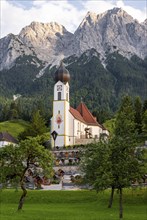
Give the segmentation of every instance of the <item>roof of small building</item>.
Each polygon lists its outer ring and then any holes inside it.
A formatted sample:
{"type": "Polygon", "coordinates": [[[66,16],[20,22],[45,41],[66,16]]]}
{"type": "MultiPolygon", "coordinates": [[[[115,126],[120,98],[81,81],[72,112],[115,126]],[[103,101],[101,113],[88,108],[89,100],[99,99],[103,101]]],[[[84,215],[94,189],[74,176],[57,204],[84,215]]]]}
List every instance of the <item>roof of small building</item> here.
{"type": "Polygon", "coordinates": [[[0,132],[0,141],[5,141],[17,144],[18,142],[12,135],[7,132],[0,132]]]}
{"type": "Polygon", "coordinates": [[[84,124],[96,126],[102,127],[97,121],[96,119],[91,113],[87,107],[82,101],[77,108],[78,109],[75,109],[71,107],[70,108],[70,112],[74,117],[75,118],[80,121],[84,123],[84,124]]]}
{"type": "Polygon", "coordinates": [[[80,113],[75,109],[71,107],[70,108],[70,112],[74,117],[75,118],[80,121],[86,124],[86,123],[80,113]]]}
{"type": "Polygon", "coordinates": [[[87,107],[83,102],[82,102],[78,105],[77,110],[81,115],[86,123],[89,125],[95,125],[101,127],[101,126],[97,121],[96,119],[91,113],[87,107]]]}

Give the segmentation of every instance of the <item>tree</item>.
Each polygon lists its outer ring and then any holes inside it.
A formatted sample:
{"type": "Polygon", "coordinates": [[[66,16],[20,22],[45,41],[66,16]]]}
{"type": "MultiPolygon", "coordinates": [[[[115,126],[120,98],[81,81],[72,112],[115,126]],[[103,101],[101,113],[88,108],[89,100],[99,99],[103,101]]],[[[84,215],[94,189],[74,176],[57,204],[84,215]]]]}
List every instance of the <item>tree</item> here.
{"type": "Polygon", "coordinates": [[[121,220],[123,217],[123,205],[122,201],[123,193],[123,188],[131,186],[132,181],[136,180],[140,180],[145,171],[143,160],[143,152],[140,148],[136,148],[136,138],[134,116],[133,105],[130,97],[128,95],[122,99],[122,103],[116,117],[114,133],[113,137],[107,142],[101,142],[88,146],[88,149],[85,151],[82,164],[83,170],[85,174],[85,179],[88,183],[92,185],[92,187],[98,191],[103,190],[107,188],[111,188],[111,193],[108,207],[110,208],[112,206],[114,191],[116,188],[119,192],[119,216],[121,220]]]}
{"type": "MultiPolygon", "coordinates": [[[[137,144],[137,133],[135,130],[135,112],[137,117],[137,106],[140,105],[139,99],[137,99],[136,104],[136,112],[134,111],[132,101],[130,97],[128,96],[124,96],[126,97],[123,97],[119,111],[118,111],[115,123],[114,136],[110,141],[111,153],[112,172],[113,178],[112,185],[114,188],[119,190],[120,196],[119,204],[120,208],[120,218],[123,218],[123,208],[122,204],[123,188],[130,186],[132,181],[140,179],[144,171],[143,166],[144,166],[140,161],[142,160],[142,156],[143,152],[136,148],[137,144]],[[140,151],[140,153],[137,152],[140,151]]],[[[139,119],[138,122],[139,124],[139,119]]]]}
{"type": "Polygon", "coordinates": [[[47,130],[45,123],[45,121],[41,115],[40,112],[40,110],[38,110],[33,114],[32,118],[31,129],[31,131],[34,137],[35,136],[40,135],[46,132],[47,130]]]}
{"type": "Polygon", "coordinates": [[[143,121],[142,119],[143,124],[142,122],[142,128],[143,132],[147,135],[147,110],[146,110],[143,115],[143,121]]]}
{"type": "Polygon", "coordinates": [[[33,114],[32,119],[32,121],[29,127],[30,128],[28,128],[23,132],[19,135],[19,139],[24,139],[30,136],[32,137],[36,137],[37,135],[41,135],[45,133],[46,131],[47,133],[47,128],[45,124],[45,121],[41,115],[39,110],[38,110],[33,114]]]}
{"type": "Polygon", "coordinates": [[[135,120],[134,119],[135,122],[135,129],[137,130],[138,134],[142,133],[142,104],[141,100],[139,96],[138,95],[135,99],[134,104],[135,116],[134,114],[135,120]]]}
{"type": "Polygon", "coordinates": [[[143,109],[143,115],[144,113],[147,109],[147,100],[145,100],[143,104],[143,106],[142,111],[143,109]]]}
{"type": "Polygon", "coordinates": [[[0,153],[1,175],[1,180],[5,185],[8,181],[12,182],[11,181],[17,178],[20,184],[22,191],[23,191],[18,205],[18,210],[22,209],[27,192],[27,190],[25,184],[25,180],[28,174],[30,168],[36,175],[42,174],[48,177],[52,175],[52,156],[51,152],[47,150],[41,145],[40,144],[40,140],[37,136],[37,138],[31,138],[23,141],[18,145],[9,145],[0,149],[0,153]]]}
{"type": "Polygon", "coordinates": [[[97,142],[99,143],[94,143],[87,145],[85,150],[83,154],[81,165],[81,170],[83,171],[84,175],[84,182],[88,183],[93,188],[97,191],[103,190],[108,188],[110,186],[111,182],[111,162],[109,158],[110,158],[110,149],[108,143],[104,142],[97,142]]]}
{"type": "Polygon", "coordinates": [[[144,168],[144,164],[142,163],[143,157],[143,152],[142,150],[138,148],[137,150],[136,146],[136,142],[132,139],[128,137],[124,139],[123,137],[117,136],[112,139],[109,143],[110,144],[111,152],[110,158],[112,167],[111,168],[112,176],[113,176],[111,184],[112,189],[118,189],[119,195],[119,215],[120,219],[123,218],[123,204],[122,200],[123,194],[123,188],[125,188],[131,186],[132,182],[136,181],[140,181],[141,178],[145,171],[144,168]]]}
{"type": "Polygon", "coordinates": [[[135,114],[132,101],[130,96],[124,96],[122,99],[122,101],[120,107],[116,116],[115,126],[114,133],[115,136],[123,137],[124,138],[128,137],[132,137],[133,134],[134,136],[135,128],[135,124],[134,117],[135,119],[135,114]]]}

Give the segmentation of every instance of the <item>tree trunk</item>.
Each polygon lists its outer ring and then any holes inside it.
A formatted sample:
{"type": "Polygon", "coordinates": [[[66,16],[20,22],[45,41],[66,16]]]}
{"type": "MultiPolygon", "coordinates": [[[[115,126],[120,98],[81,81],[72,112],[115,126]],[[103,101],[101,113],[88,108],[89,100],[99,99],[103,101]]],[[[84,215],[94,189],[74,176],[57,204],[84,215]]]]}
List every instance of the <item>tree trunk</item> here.
{"type": "Polygon", "coordinates": [[[112,185],[111,192],[109,203],[108,208],[111,208],[112,206],[114,193],[114,187],[112,185]]]}
{"type": "Polygon", "coordinates": [[[122,219],[123,219],[123,212],[122,199],[122,188],[120,188],[119,191],[120,191],[119,202],[119,218],[122,219]]]}
{"type": "Polygon", "coordinates": [[[22,209],[26,195],[27,195],[27,191],[24,185],[24,183],[25,182],[21,181],[21,188],[23,191],[23,192],[19,201],[18,210],[18,211],[22,209]]]}

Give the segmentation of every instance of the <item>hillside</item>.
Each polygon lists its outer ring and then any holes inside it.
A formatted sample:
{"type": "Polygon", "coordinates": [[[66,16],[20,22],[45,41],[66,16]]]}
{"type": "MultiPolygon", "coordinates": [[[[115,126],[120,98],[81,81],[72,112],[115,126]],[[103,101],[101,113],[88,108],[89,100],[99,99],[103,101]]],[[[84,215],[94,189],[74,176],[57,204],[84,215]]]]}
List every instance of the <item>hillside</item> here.
{"type": "Polygon", "coordinates": [[[9,133],[14,137],[17,138],[19,134],[25,130],[27,127],[28,129],[29,124],[28,122],[21,120],[14,120],[10,121],[0,122],[0,132],[5,131],[9,133]]]}
{"type": "MultiPolygon", "coordinates": [[[[121,97],[125,94],[131,95],[133,97],[139,95],[144,100],[146,99],[147,89],[147,44],[145,35],[146,31],[146,25],[135,20],[128,14],[120,8],[115,8],[102,14],[97,15],[89,11],[73,35],[67,31],[65,27],[54,22],[46,24],[37,22],[33,22],[28,26],[23,28],[17,36],[11,34],[5,37],[0,40],[1,50],[0,65],[1,63],[0,80],[0,96],[6,98],[12,99],[14,94],[21,94],[20,100],[25,106],[30,105],[35,106],[37,102],[42,102],[45,109],[51,113],[52,105],[54,80],[53,75],[62,58],[71,75],[70,90],[70,102],[73,107],[77,106],[82,98],[91,111],[105,110],[109,112],[114,112],[117,108],[120,102],[121,97]]],[[[0,111],[3,104],[0,100],[0,111]]]]}

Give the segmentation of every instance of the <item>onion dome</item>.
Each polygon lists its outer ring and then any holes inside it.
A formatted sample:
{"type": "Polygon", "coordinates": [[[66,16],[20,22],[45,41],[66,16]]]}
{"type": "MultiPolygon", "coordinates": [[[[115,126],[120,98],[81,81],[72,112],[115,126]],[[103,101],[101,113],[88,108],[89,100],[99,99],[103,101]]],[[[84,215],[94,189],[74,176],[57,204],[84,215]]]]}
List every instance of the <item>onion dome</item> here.
{"type": "Polygon", "coordinates": [[[70,78],[70,76],[69,72],[65,67],[62,61],[61,61],[60,65],[56,72],[55,73],[54,78],[55,82],[61,81],[61,82],[65,83],[69,82],[70,78]]]}

